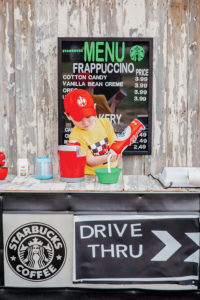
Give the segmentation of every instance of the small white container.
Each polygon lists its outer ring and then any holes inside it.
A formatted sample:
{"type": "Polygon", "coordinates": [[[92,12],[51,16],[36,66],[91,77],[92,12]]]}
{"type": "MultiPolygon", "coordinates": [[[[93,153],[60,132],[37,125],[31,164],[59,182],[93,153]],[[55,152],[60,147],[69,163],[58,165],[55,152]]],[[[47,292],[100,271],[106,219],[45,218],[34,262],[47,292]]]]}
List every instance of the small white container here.
{"type": "Polygon", "coordinates": [[[26,159],[18,159],[17,164],[17,176],[22,177],[24,177],[28,176],[28,160],[26,159]]]}

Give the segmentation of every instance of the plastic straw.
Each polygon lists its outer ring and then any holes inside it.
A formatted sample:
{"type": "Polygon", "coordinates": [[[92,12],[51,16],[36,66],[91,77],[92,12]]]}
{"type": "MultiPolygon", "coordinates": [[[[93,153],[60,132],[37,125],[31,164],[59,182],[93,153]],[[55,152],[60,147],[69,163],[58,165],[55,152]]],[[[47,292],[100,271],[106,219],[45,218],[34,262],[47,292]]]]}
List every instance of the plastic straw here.
{"type": "Polygon", "coordinates": [[[108,168],[108,173],[111,173],[110,163],[110,159],[112,155],[111,152],[108,156],[107,160],[108,168]]]}

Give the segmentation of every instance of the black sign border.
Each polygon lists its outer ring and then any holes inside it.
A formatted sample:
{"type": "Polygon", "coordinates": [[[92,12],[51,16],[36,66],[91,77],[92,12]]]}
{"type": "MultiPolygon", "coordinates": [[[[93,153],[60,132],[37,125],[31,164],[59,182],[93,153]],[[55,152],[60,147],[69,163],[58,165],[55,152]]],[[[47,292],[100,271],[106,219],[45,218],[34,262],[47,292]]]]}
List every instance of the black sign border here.
{"type": "Polygon", "coordinates": [[[122,37],[118,38],[118,37],[81,37],[58,37],[58,141],[59,145],[62,145],[62,117],[61,119],[62,113],[62,101],[59,99],[62,99],[62,44],[63,42],[72,41],[70,42],[77,41],[83,41],[81,40],[88,41],[121,41],[148,42],[149,44],[149,91],[148,112],[148,151],[139,151],[125,150],[122,155],[151,155],[152,151],[151,152],[152,142],[152,103],[153,81],[153,38],[148,37],[146,38],[142,38],[136,37],[138,38],[122,37]]]}
{"type": "MultiPolygon", "coordinates": [[[[74,230],[73,237],[74,241],[73,243],[74,251],[73,249],[74,255],[73,278],[73,283],[76,284],[80,283],[99,284],[154,284],[152,285],[160,284],[179,284],[187,285],[191,284],[194,285],[199,289],[199,274],[197,279],[190,279],[184,278],[188,276],[181,276],[179,280],[176,279],[176,276],[169,279],[171,277],[147,277],[148,280],[146,280],[142,277],[135,277],[125,278],[121,277],[113,278],[114,277],[109,278],[99,277],[94,279],[92,278],[81,278],[77,279],[77,254],[76,237],[77,231],[76,227],[76,223],[91,222],[96,221],[89,218],[94,216],[94,214],[85,214],[79,213],[74,214],[74,230]],[[89,219],[76,221],[75,217],[83,217],[84,215],[89,219]]],[[[158,214],[146,213],[146,212],[139,214],[126,214],[128,213],[120,214],[116,214],[112,212],[109,214],[115,216],[120,218],[112,220],[111,218],[111,222],[115,220],[116,222],[122,220],[126,221],[130,221],[132,219],[126,219],[126,217],[132,216],[134,221],[135,216],[141,216],[141,218],[135,220],[151,220],[151,217],[155,215],[157,220],[161,220],[166,219],[166,220],[173,219],[183,219],[187,218],[188,213],[182,213],[172,212],[168,214],[156,213],[158,214]],[[120,219],[121,215],[122,219],[120,219]]],[[[189,219],[198,219],[198,229],[200,225],[199,218],[197,213],[192,213],[189,219]]],[[[109,222],[110,219],[108,219],[106,214],[96,214],[102,217],[102,219],[98,219],[98,221],[105,221],[109,222]]],[[[199,263],[198,266],[199,269],[199,263]]]]}

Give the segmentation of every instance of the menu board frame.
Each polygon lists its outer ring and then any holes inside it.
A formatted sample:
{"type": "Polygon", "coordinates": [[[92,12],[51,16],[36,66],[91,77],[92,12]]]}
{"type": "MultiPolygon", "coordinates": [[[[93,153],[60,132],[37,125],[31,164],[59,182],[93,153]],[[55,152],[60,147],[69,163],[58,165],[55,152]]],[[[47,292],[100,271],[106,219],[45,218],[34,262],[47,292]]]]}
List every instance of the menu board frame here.
{"type": "MultiPolygon", "coordinates": [[[[64,42],[123,42],[144,43],[148,45],[148,61],[149,65],[148,76],[148,115],[145,116],[147,120],[147,133],[148,131],[147,138],[147,150],[139,149],[133,149],[133,146],[137,147],[133,145],[127,148],[123,153],[123,155],[151,155],[152,123],[152,102],[153,80],[153,38],[126,38],[128,37],[120,38],[115,37],[111,38],[104,37],[106,38],[92,37],[91,38],[85,37],[58,37],[58,141],[59,145],[63,145],[63,105],[62,92],[63,86],[62,79],[63,81],[62,74],[62,65],[63,61],[62,56],[62,48],[64,42]]],[[[127,125],[128,127],[128,122],[127,125]]]]}

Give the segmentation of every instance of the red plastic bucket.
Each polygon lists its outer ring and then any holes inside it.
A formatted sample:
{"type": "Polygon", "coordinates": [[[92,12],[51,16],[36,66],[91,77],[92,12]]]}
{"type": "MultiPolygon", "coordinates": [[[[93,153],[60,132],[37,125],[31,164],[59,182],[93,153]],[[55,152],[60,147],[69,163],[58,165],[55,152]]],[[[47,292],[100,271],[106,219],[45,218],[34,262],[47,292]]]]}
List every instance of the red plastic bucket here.
{"type": "Polygon", "coordinates": [[[0,167],[0,180],[4,180],[7,176],[8,172],[8,167],[0,167]]]}
{"type": "Polygon", "coordinates": [[[68,144],[69,145],[62,145],[58,147],[59,166],[60,168],[60,178],[62,181],[69,182],[79,182],[84,180],[84,173],[86,161],[86,156],[79,156],[80,154],[80,146],[76,145],[72,145],[68,144]]]}

